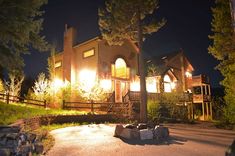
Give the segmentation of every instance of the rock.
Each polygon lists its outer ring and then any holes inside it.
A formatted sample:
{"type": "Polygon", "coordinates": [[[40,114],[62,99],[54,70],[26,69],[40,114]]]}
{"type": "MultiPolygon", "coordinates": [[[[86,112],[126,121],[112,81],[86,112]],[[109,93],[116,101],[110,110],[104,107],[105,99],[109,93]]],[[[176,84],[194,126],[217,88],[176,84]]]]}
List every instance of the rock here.
{"type": "Polygon", "coordinates": [[[8,133],[6,136],[7,139],[10,139],[14,140],[18,138],[19,134],[17,133],[8,133]]]}
{"type": "Polygon", "coordinates": [[[32,150],[32,145],[28,144],[29,145],[22,145],[20,149],[21,156],[22,155],[28,155],[32,150]]]}
{"type": "Polygon", "coordinates": [[[143,129],[139,131],[140,133],[140,139],[143,140],[153,139],[153,130],[149,129],[143,129]]]}
{"type": "Polygon", "coordinates": [[[0,156],[11,156],[11,150],[8,148],[0,148],[0,156]]]}
{"type": "Polygon", "coordinates": [[[150,121],[147,123],[147,127],[151,129],[152,129],[156,126],[155,125],[153,121],[150,121]]]}
{"type": "Polygon", "coordinates": [[[28,141],[32,143],[35,142],[37,136],[36,135],[36,134],[31,133],[27,133],[27,135],[28,141]]]}
{"type": "Polygon", "coordinates": [[[146,129],[147,129],[147,124],[143,123],[139,123],[137,127],[139,130],[146,129]]]}
{"type": "Polygon", "coordinates": [[[0,126],[0,132],[3,133],[5,132],[10,133],[19,133],[20,131],[20,127],[14,126],[0,126]]]}
{"type": "Polygon", "coordinates": [[[116,125],[114,135],[115,137],[119,137],[122,132],[124,129],[123,125],[116,125]]]}
{"type": "Polygon", "coordinates": [[[156,127],[155,125],[154,134],[154,138],[158,139],[162,140],[160,139],[165,139],[169,137],[169,131],[167,127],[157,125],[156,127]]]}
{"type": "Polygon", "coordinates": [[[132,129],[137,128],[137,126],[133,124],[128,124],[123,127],[126,128],[132,129]]]}
{"type": "Polygon", "coordinates": [[[132,129],[127,128],[123,129],[123,130],[120,135],[120,137],[127,139],[136,140],[134,139],[139,139],[140,137],[139,130],[137,129],[132,129]]]}
{"type": "Polygon", "coordinates": [[[231,145],[230,145],[225,154],[225,156],[235,156],[235,139],[231,145]]]}
{"type": "Polygon", "coordinates": [[[40,154],[43,153],[44,148],[42,144],[43,143],[36,143],[34,146],[34,150],[36,154],[40,154]]]}

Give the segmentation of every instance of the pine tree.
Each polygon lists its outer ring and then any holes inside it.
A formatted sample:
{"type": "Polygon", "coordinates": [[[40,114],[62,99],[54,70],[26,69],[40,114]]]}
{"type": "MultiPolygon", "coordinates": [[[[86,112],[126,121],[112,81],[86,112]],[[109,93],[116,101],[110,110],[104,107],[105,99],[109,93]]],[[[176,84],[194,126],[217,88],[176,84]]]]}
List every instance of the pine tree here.
{"type": "Polygon", "coordinates": [[[39,10],[41,6],[47,3],[47,0],[0,0],[0,56],[1,54],[0,61],[0,66],[9,69],[7,70],[17,69],[21,69],[24,64],[23,60],[21,56],[23,54],[29,53],[29,47],[32,47],[40,51],[46,51],[48,46],[44,37],[39,34],[42,29],[42,25],[43,19],[42,20],[43,11],[39,10]]]}
{"type": "Polygon", "coordinates": [[[234,83],[235,77],[235,35],[233,31],[232,20],[231,11],[230,0],[217,0],[215,1],[216,5],[212,10],[213,15],[212,26],[213,35],[208,36],[213,42],[213,44],[209,46],[208,51],[209,49],[209,53],[213,55],[216,59],[220,61],[219,65],[215,68],[217,69],[221,72],[224,77],[224,79],[221,83],[225,88],[225,99],[227,106],[224,111],[225,119],[230,123],[235,124],[235,87],[234,83]]]}
{"type": "Polygon", "coordinates": [[[165,19],[158,22],[149,16],[158,8],[158,0],[129,0],[125,1],[121,0],[106,0],[105,4],[105,8],[99,10],[99,24],[101,33],[104,39],[111,45],[122,45],[125,40],[130,40],[138,45],[139,51],[139,67],[141,95],[140,116],[140,120],[145,123],[147,119],[147,97],[145,77],[146,72],[145,71],[145,63],[143,57],[143,42],[147,35],[151,34],[157,31],[165,24],[165,19]]]}

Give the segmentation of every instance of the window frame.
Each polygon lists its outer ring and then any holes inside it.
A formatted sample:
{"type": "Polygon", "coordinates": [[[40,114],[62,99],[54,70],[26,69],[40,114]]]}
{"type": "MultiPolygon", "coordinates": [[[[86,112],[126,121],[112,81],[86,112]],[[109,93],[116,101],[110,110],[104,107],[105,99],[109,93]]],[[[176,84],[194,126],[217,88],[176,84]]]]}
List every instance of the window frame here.
{"type": "Polygon", "coordinates": [[[82,55],[83,59],[89,58],[95,56],[95,52],[96,54],[95,49],[96,48],[93,48],[83,51],[82,55]],[[90,55],[86,57],[84,56],[86,52],[92,51],[90,50],[93,50],[93,55],[90,55]]]}

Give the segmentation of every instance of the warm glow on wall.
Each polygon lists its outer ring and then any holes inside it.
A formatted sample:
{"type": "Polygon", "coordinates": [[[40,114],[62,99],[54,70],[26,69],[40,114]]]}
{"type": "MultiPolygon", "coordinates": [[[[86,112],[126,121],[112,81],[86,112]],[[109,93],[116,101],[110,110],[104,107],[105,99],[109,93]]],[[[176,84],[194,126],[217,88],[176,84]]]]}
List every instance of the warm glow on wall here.
{"type": "Polygon", "coordinates": [[[105,89],[103,90],[107,92],[111,91],[112,85],[112,83],[110,79],[104,79],[100,81],[100,84],[101,88],[105,89]]]}
{"type": "Polygon", "coordinates": [[[147,92],[152,93],[157,93],[157,82],[155,77],[146,77],[146,88],[147,92]]]}
{"type": "Polygon", "coordinates": [[[176,88],[176,82],[171,82],[171,88],[174,89],[176,88]]]}
{"type": "Polygon", "coordinates": [[[68,81],[64,82],[60,79],[59,78],[55,78],[52,82],[51,84],[51,88],[55,91],[53,92],[58,92],[62,87],[66,86],[69,82],[68,81]]]}
{"type": "Polygon", "coordinates": [[[133,91],[140,91],[140,82],[138,81],[132,81],[134,82],[130,83],[130,90],[133,91]]]}
{"type": "Polygon", "coordinates": [[[80,71],[79,76],[79,83],[85,87],[84,90],[87,90],[85,91],[89,92],[95,84],[96,76],[96,72],[92,70],[84,69],[80,71]]]}
{"type": "Polygon", "coordinates": [[[192,73],[188,71],[186,71],[185,74],[187,78],[188,78],[192,77],[192,73]]]}

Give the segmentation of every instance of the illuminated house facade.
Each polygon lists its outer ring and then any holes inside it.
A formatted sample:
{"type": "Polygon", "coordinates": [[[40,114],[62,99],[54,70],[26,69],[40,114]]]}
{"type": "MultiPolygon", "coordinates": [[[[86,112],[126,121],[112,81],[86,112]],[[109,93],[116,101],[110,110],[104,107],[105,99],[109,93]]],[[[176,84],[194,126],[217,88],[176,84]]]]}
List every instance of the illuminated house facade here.
{"type": "Polygon", "coordinates": [[[204,75],[193,76],[192,73],[194,69],[190,62],[181,50],[164,55],[158,57],[152,58],[147,62],[148,66],[153,65],[154,69],[149,68],[149,77],[147,77],[147,87],[152,81],[148,81],[149,78],[156,81],[157,86],[158,87],[148,91],[151,92],[161,93],[164,92],[171,92],[186,93],[191,96],[192,96],[191,100],[187,101],[188,109],[191,118],[197,118],[201,120],[212,120],[212,110],[211,95],[211,91],[209,82],[209,78],[204,75]]]}
{"type": "Polygon", "coordinates": [[[72,85],[82,80],[86,80],[89,86],[97,76],[102,86],[107,92],[111,92],[115,91],[115,102],[121,102],[123,97],[127,92],[129,90],[131,81],[135,78],[138,71],[138,59],[137,55],[138,51],[136,45],[129,41],[127,41],[121,46],[110,46],[103,40],[98,37],[82,43],[80,44],[74,45],[76,32],[75,28],[66,28],[64,35],[64,50],[60,53],[55,56],[55,78],[65,81],[69,81],[72,85]]]}
{"type": "MultiPolygon", "coordinates": [[[[105,41],[98,37],[79,44],[75,45],[76,30],[73,28],[67,28],[66,26],[64,36],[64,47],[63,51],[55,55],[55,78],[64,81],[68,81],[73,85],[81,81],[85,81],[88,87],[92,85],[93,81],[97,78],[102,88],[109,93],[114,93],[114,102],[123,102],[123,97],[130,91],[139,91],[140,89],[138,74],[138,49],[135,44],[128,40],[121,46],[109,46],[105,41]]],[[[146,77],[146,86],[147,92],[151,93],[174,92],[172,91],[181,92],[193,92],[193,85],[202,86],[206,84],[193,84],[193,78],[192,73],[194,69],[188,60],[181,51],[179,51],[164,56],[153,58],[147,61],[147,65],[153,64],[156,68],[156,70],[150,71],[148,77],[146,77]]],[[[200,103],[201,109],[204,113],[204,119],[206,119],[205,114],[209,116],[211,111],[207,111],[212,107],[208,105],[204,106],[204,100],[199,98],[194,102],[200,103]]],[[[201,86],[202,91],[199,93],[204,93],[201,86]]],[[[209,95],[209,92],[207,88],[207,92],[209,95]]],[[[210,88],[209,84],[206,85],[210,88]]],[[[193,106],[191,111],[193,112],[193,106]]]]}

